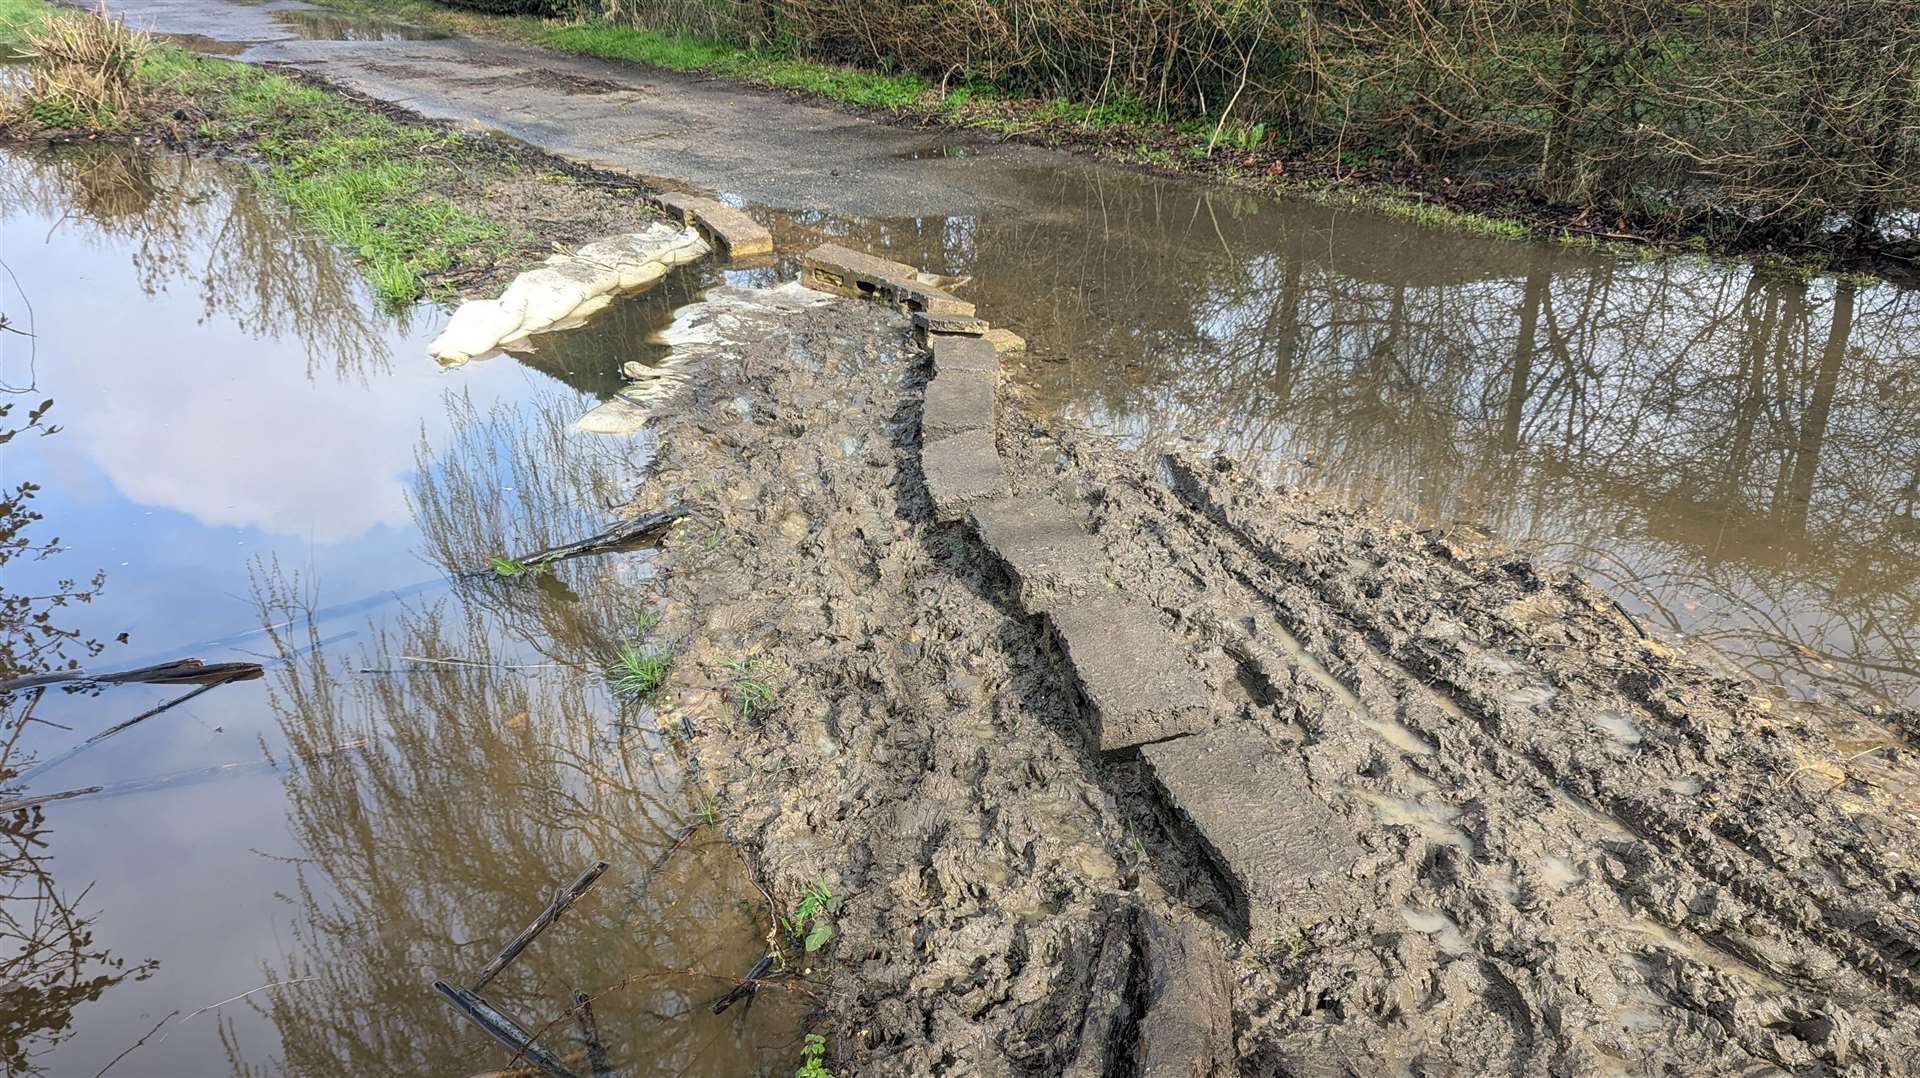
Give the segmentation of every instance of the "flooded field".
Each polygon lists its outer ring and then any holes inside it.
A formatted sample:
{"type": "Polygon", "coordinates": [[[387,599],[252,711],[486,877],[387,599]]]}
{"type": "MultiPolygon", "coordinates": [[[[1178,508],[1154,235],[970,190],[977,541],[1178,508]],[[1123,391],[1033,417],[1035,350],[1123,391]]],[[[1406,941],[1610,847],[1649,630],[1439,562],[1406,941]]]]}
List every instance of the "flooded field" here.
{"type": "Polygon", "coordinates": [[[638,483],[647,443],[571,435],[569,425],[701,281],[679,278],[567,347],[440,372],[423,357],[441,315],[430,309],[383,314],[345,261],[264,204],[246,173],[216,164],[112,152],[0,158],[0,212],[12,328],[4,339],[4,596],[0,679],[48,667],[118,670],[187,657],[262,663],[264,677],[214,686],[89,747],[86,739],[192,692],[196,686],[120,685],[79,693],[20,693],[8,707],[4,763],[28,795],[89,791],[7,816],[0,1047],[7,1073],[95,1074],[132,1049],[113,1074],[478,1074],[509,1059],[428,987],[436,977],[463,985],[566,884],[599,858],[608,874],[489,988],[487,997],[532,1029],[561,1020],[555,1051],[580,1056],[568,993],[591,992],[612,1064],[629,1072],[734,1075],[791,1069],[806,999],[773,990],[718,1017],[707,1006],[764,953],[765,903],[713,829],[684,830],[712,812],[684,779],[647,706],[610,688],[608,668],[622,649],[670,646],[648,636],[654,555],[644,550],[574,560],[535,580],[464,574],[500,557],[599,532],[638,483]]]}
{"type": "MultiPolygon", "coordinates": [[[[1012,196],[1007,208],[969,216],[877,221],[806,213],[779,216],[782,250],[801,250],[814,237],[836,237],[942,273],[975,275],[967,294],[988,318],[1030,339],[1016,377],[1028,411],[1136,440],[1180,436],[1217,448],[1265,473],[1418,522],[1496,534],[1580,569],[1660,629],[1707,640],[1789,694],[1911,705],[1920,698],[1920,291],[1772,278],[1750,266],[1683,259],[1640,261],[1544,245],[1502,242],[1090,165],[995,172],[1012,196]]],[[[985,168],[956,148],[932,144],[921,156],[953,158],[962,169],[985,168]]]]}

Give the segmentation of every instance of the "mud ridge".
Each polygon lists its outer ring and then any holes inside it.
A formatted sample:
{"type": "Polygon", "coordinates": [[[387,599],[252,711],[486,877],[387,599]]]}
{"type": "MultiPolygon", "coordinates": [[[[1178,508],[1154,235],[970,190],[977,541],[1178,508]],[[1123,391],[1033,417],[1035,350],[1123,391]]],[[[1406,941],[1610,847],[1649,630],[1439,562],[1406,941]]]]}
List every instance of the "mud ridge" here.
{"type": "MultiPolygon", "coordinates": [[[[863,1074],[1703,1073],[1764,1069],[1855,1074],[1911,1074],[1920,1016],[1912,998],[1915,816],[1851,774],[1812,718],[1624,622],[1607,598],[1494,543],[1412,529],[1242,477],[1231,462],[1038,427],[1020,413],[984,337],[912,321],[910,291],[852,287],[884,305],[792,289],[720,289],[688,319],[707,327],[671,392],[650,403],[660,446],[649,499],[707,506],[675,528],[660,575],[666,630],[683,643],[664,723],[687,723],[698,770],[779,895],[795,896],[820,879],[847,897],[834,943],[813,970],[837,1033],[835,1058],[863,1074]],[[762,709],[737,703],[743,677],[771,684],[778,702],[762,709]]],[[[986,325],[921,282],[963,329],[986,325]]]]}

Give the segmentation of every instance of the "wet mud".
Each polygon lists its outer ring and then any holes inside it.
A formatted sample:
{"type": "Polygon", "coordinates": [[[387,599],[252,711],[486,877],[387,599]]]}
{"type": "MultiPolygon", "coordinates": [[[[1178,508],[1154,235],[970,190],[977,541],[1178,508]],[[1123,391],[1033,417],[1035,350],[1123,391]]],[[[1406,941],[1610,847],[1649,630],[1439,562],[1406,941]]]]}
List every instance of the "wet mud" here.
{"type": "Polygon", "coordinates": [[[991,434],[1012,498],[1048,499],[1092,540],[1098,564],[1078,577],[1152,621],[1129,641],[1165,651],[1128,657],[1185,671],[1204,721],[1103,752],[1101,713],[1049,592],[1014,570],[991,530],[937,511],[923,466],[923,407],[932,366],[901,314],[793,289],[721,289],[676,317],[678,381],[653,407],[660,447],[641,506],[688,505],[660,561],[664,632],[681,644],[663,728],[687,731],[690,764],[777,894],[797,897],[820,882],[845,899],[829,947],[805,969],[834,1021],[836,1060],[870,1074],[1454,1074],[1911,1073],[1920,1033],[1920,930],[1915,930],[1919,806],[1889,774],[1912,772],[1912,747],[1881,719],[1778,698],[1706,648],[1656,639],[1600,590],[1471,530],[1418,529],[1245,472],[1232,459],[1180,440],[1119,441],[1028,420],[999,393],[991,434]],[[1875,741],[1865,757],[1838,730],[1875,741]]]}

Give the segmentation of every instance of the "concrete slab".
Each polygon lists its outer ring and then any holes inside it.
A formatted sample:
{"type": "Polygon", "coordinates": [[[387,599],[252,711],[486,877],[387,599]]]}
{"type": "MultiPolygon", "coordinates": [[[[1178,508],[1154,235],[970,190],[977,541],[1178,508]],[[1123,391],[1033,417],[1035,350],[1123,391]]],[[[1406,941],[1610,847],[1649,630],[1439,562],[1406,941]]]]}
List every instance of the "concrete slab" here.
{"type": "Polygon", "coordinates": [[[1144,1013],[1138,1028],[1137,1074],[1144,1078],[1205,1078],[1234,1074],[1237,1057],[1234,1049],[1231,1000],[1233,977],[1225,958],[1211,938],[1215,931],[1191,917],[1169,922],[1150,912],[1142,915],[1142,948],[1145,965],[1144,1013]]]}
{"type": "Polygon", "coordinates": [[[1246,919],[1255,937],[1290,936],[1314,924],[1355,909],[1361,896],[1352,875],[1361,854],[1354,838],[1334,812],[1308,789],[1300,763],[1255,727],[1236,724],[1191,737],[1144,746],[1141,750],[1172,802],[1194,826],[1244,894],[1246,919]]]}
{"type": "Polygon", "coordinates": [[[808,251],[802,257],[801,282],[808,287],[856,298],[880,298],[882,288],[890,281],[910,277],[913,272],[913,267],[827,242],[808,251]]]}
{"type": "Polygon", "coordinates": [[[913,327],[919,339],[930,346],[938,334],[953,334],[980,337],[985,335],[991,327],[988,322],[970,314],[945,314],[922,310],[915,312],[912,317],[913,327]]]}
{"type": "Polygon", "coordinates": [[[965,336],[940,335],[931,340],[935,375],[958,371],[997,371],[1000,361],[1000,354],[987,339],[965,336]]]}
{"type": "Polygon", "coordinates": [[[1005,328],[991,328],[986,333],[983,338],[999,353],[1009,353],[1024,352],[1028,346],[1025,338],[1005,328]]]}
{"type": "Polygon", "coordinates": [[[976,430],[992,430],[995,415],[997,372],[958,371],[936,375],[925,390],[922,424],[923,438],[976,430]]]}
{"type": "Polygon", "coordinates": [[[1161,625],[1158,614],[1150,608],[1118,597],[1098,597],[1062,606],[1048,612],[1092,711],[1100,747],[1109,752],[1212,728],[1205,682],[1184,662],[1185,645],[1161,625]]]}
{"type": "Polygon", "coordinates": [[[1005,563],[1019,585],[1021,604],[1031,612],[1044,612],[1069,602],[1093,597],[1104,588],[1105,552],[1084,528],[1079,519],[1052,499],[1028,494],[986,503],[971,509],[969,516],[982,542],[1005,563]]]}
{"type": "Polygon", "coordinates": [[[1007,479],[990,430],[979,430],[945,437],[925,444],[922,451],[923,472],[933,501],[936,518],[943,521],[961,520],[970,506],[988,499],[1005,496],[1007,492],[1007,479]]]}
{"type": "Polygon", "coordinates": [[[913,281],[896,282],[891,291],[892,300],[898,306],[909,312],[922,312],[935,316],[969,317],[975,315],[975,305],[940,289],[913,281]]]}
{"type": "Polygon", "coordinates": [[[699,227],[719,249],[732,258],[742,258],[773,253],[772,233],[740,209],[710,198],[674,192],[663,192],[647,196],[647,201],[678,217],[683,223],[699,227]]]}
{"type": "Polygon", "coordinates": [[[858,298],[866,298],[888,303],[912,313],[923,313],[933,317],[972,317],[975,305],[921,281],[917,270],[908,265],[829,243],[807,252],[802,259],[802,283],[810,287],[858,298]]]}

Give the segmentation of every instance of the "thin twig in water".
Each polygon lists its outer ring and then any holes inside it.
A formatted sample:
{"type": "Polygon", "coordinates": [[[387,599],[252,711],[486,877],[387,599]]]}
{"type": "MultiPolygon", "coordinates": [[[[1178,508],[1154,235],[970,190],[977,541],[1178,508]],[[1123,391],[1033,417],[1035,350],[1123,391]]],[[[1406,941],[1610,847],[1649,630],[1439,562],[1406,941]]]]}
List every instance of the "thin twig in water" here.
{"type": "Polygon", "coordinates": [[[11,331],[32,339],[34,343],[29,347],[28,366],[28,383],[22,387],[0,382],[0,392],[12,394],[23,394],[37,391],[37,319],[32,303],[14,272],[4,259],[0,259],[0,268],[5,270],[26,307],[29,330],[24,332],[10,327],[11,331]]]}
{"type": "Polygon", "coordinates": [[[0,815],[55,801],[98,794],[104,790],[104,786],[97,785],[50,794],[13,799],[0,803],[0,815]]]}
{"type": "Polygon", "coordinates": [[[156,1047],[164,1043],[179,1026],[199,1015],[245,998],[256,993],[274,988],[288,986],[315,980],[318,977],[304,977],[291,980],[265,984],[213,1004],[202,1007],[188,1014],[175,1024],[175,1030],[169,1030],[155,1043],[156,1047]]]}
{"type": "Polygon", "coordinates": [[[28,769],[19,776],[19,781],[25,781],[50,769],[108,738],[133,726],[190,700],[227,682],[223,681],[214,681],[196,688],[97,734],[66,752],[28,769]]]}
{"type": "Polygon", "coordinates": [[[567,668],[584,669],[559,663],[513,664],[474,660],[457,657],[434,657],[403,655],[399,658],[404,661],[432,664],[469,666],[511,670],[534,669],[567,668]]]}

